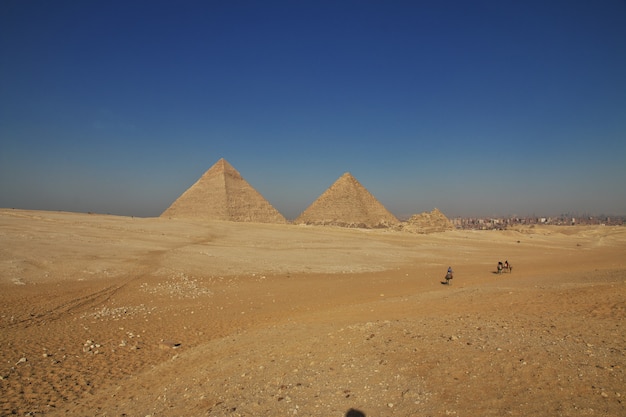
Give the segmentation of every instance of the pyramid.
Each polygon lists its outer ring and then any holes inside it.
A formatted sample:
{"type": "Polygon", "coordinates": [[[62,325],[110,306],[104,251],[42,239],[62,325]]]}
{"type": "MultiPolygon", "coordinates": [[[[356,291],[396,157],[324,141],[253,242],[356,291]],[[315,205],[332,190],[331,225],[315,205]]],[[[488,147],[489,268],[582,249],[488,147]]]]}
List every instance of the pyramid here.
{"type": "Polygon", "coordinates": [[[226,160],[222,158],[206,172],[162,213],[160,217],[191,219],[232,221],[237,222],[286,223],[286,219],[231,166],[226,160]]]}
{"type": "Polygon", "coordinates": [[[398,219],[392,214],[364,187],[347,171],[293,222],[297,224],[330,225],[346,227],[375,228],[389,227],[399,223],[398,219]]]}
{"type": "Polygon", "coordinates": [[[419,214],[412,215],[402,226],[402,230],[409,231],[409,232],[426,234],[428,233],[441,232],[454,229],[453,225],[447,217],[439,210],[436,207],[431,213],[426,212],[419,214]]]}

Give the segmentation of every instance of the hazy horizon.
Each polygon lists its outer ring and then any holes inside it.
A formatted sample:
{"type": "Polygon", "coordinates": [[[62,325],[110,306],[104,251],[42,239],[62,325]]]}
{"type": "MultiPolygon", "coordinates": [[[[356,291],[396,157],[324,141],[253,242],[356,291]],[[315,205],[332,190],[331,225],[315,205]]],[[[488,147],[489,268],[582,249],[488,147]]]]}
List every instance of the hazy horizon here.
{"type": "Polygon", "coordinates": [[[227,159],[257,191],[288,219],[294,219],[345,172],[349,172],[398,218],[439,209],[448,217],[554,216],[566,213],[626,215],[626,3],[618,0],[529,2],[465,1],[386,3],[371,1],[319,2],[130,2],[7,1],[0,5],[0,182],[0,207],[154,217],[159,215],[221,157],[227,159]]]}

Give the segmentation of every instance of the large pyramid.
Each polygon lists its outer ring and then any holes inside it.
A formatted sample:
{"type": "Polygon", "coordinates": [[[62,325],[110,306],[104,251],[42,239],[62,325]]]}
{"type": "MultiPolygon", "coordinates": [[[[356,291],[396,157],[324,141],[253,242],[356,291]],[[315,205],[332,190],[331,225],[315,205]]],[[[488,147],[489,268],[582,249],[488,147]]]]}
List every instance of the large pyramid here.
{"type": "Polygon", "coordinates": [[[293,222],[297,224],[332,225],[345,227],[378,228],[393,226],[399,223],[398,219],[392,214],[364,187],[348,172],[343,175],[316,200],[293,222]]]}
{"type": "Polygon", "coordinates": [[[160,217],[212,220],[220,220],[240,222],[279,223],[286,223],[286,219],[231,166],[223,157],[207,171],[168,208],[162,213],[160,217]]]}

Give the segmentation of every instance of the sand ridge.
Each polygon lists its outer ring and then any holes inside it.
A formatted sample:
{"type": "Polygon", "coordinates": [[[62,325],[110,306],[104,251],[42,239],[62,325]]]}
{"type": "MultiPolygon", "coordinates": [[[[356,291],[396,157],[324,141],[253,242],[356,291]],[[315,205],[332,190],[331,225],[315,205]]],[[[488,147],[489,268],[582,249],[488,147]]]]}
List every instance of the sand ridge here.
{"type": "Polygon", "coordinates": [[[0,210],[0,415],[163,415],[232,416],[268,415],[343,416],[352,408],[366,415],[458,415],[625,415],[623,397],[626,393],[624,320],[626,316],[625,229],[618,227],[542,227],[502,231],[455,231],[425,235],[391,231],[271,224],[177,221],[70,213],[0,210]],[[508,259],[515,267],[512,274],[495,275],[496,261],[508,259]],[[451,287],[440,284],[449,263],[456,274],[451,287]]]}

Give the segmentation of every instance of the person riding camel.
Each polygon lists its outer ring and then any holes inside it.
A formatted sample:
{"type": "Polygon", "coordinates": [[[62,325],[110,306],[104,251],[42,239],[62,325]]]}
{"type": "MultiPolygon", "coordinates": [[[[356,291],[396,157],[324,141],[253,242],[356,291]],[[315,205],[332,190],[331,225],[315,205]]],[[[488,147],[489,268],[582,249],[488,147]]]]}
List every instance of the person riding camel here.
{"type": "Polygon", "coordinates": [[[446,280],[446,284],[450,285],[450,280],[453,279],[453,271],[451,267],[449,267],[447,273],[445,277],[446,280]]]}

